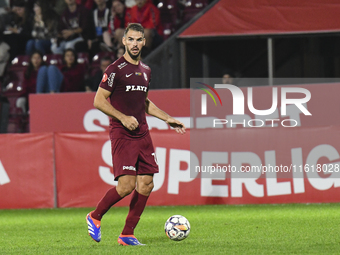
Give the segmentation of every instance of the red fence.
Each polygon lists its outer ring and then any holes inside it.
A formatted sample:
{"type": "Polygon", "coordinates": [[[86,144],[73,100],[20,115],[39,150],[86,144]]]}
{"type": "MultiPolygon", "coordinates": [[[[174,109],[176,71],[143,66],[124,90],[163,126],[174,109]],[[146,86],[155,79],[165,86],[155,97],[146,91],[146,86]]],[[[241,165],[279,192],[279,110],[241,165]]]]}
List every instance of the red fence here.
{"type": "MultiPolygon", "coordinates": [[[[205,143],[207,139],[220,140],[222,134],[229,142],[221,147],[218,153],[224,153],[226,157],[221,161],[235,165],[253,166],[266,165],[288,166],[295,165],[296,172],[289,175],[267,173],[252,179],[245,173],[242,178],[232,178],[226,173],[220,179],[191,177],[189,170],[190,161],[200,164],[206,155],[204,151],[210,151],[209,147],[190,152],[189,140],[190,132],[185,135],[174,135],[172,131],[153,131],[152,136],[156,150],[160,173],[155,176],[155,188],[149,201],[149,205],[227,204],[265,203],[326,202],[339,202],[340,174],[336,169],[340,162],[339,152],[340,150],[339,127],[280,129],[279,133],[267,128],[246,132],[236,129],[226,131],[222,130],[205,135],[201,142],[205,143]],[[310,168],[308,172],[301,172],[299,166],[316,164],[333,165],[334,173],[323,176],[318,174],[310,168]],[[256,134],[256,140],[252,139],[256,134]]],[[[0,164],[0,208],[20,208],[53,207],[57,200],[57,207],[87,207],[94,206],[107,190],[115,184],[111,168],[110,142],[106,133],[65,133],[47,134],[1,135],[0,164]],[[56,178],[56,190],[54,184],[54,175],[53,164],[55,164],[56,178]]],[[[117,205],[127,205],[130,199],[124,199],[117,205]]],[[[217,160],[214,164],[222,162],[217,160]]]]}
{"type": "Polygon", "coordinates": [[[0,136],[0,195],[0,208],[41,208],[54,206],[54,181],[53,134],[13,134],[0,136]]]}

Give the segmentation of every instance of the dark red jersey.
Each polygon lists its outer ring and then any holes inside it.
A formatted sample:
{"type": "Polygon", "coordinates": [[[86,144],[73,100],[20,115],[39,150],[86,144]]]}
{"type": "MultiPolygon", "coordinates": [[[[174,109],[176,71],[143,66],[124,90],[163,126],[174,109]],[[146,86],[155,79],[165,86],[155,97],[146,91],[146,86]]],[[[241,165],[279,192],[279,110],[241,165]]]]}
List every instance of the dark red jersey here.
{"type": "Polygon", "coordinates": [[[126,61],[124,57],[121,57],[109,66],[104,73],[102,80],[99,86],[111,92],[110,101],[112,106],[119,111],[128,116],[134,116],[137,120],[139,124],[138,128],[133,131],[131,131],[124,127],[121,122],[116,119],[111,118],[110,123],[110,138],[121,138],[130,139],[143,137],[149,132],[145,114],[145,102],[147,93],[149,89],[149,85],[151,76],[151,68],[140,61],[138,65],[134,65],[126,61]]]}

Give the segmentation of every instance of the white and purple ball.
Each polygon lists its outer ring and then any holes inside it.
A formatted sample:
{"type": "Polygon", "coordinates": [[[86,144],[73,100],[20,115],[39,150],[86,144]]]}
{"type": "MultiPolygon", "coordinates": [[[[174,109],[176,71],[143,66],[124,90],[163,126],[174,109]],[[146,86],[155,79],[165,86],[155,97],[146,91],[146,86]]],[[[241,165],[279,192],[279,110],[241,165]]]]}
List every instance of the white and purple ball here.
{"type": "Polygon", "coordinates": [[[173,215],[166,221],[165,226],[165,232],[166,234],[171,240],[178,241],[184,240],[189,234],[190,232],[190,224],[188,220],[183,216],[179,215],[173,215]]]}

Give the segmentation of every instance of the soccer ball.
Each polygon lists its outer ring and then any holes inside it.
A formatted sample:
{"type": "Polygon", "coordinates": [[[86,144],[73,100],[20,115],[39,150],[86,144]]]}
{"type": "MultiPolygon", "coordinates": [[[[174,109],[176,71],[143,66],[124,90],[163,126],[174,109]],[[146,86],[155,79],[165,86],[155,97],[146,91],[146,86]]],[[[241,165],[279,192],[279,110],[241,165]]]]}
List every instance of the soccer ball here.
{"type": "Polygon", "coordinates": [[[190,224],[188,220],[183,216],[179,215],[173,215],[166,221],[165,226],[165,232],[168,237],[172,240],[176,241],[180,241],[184,239],[189,235],[190,231],[190,224]]]}

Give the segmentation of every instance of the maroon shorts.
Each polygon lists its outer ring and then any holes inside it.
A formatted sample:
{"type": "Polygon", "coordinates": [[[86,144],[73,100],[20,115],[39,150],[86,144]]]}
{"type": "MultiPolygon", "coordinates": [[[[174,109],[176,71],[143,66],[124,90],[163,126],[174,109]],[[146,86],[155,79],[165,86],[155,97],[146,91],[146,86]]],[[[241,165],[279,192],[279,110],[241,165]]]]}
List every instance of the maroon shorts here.
{"type": "Polygon", "coordinates": [[[124,175],[129,175],[152,174],[159,172],[153,145],[151,138],[149,133],[145,137],[133,140],[125,139],[115,139],[111,140],[112,150],[113,172],[116,180],[118,180],[118,177],[124,175]]]}

